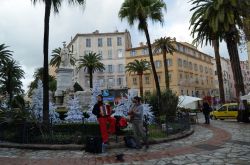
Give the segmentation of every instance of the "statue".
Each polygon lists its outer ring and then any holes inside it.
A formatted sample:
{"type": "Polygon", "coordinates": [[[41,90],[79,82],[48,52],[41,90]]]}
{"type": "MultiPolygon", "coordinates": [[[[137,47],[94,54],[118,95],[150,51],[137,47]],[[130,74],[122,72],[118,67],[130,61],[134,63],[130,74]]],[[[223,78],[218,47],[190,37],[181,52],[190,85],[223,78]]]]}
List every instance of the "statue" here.
{"type": "Polygon", "coordinates": [[[70,54],[69,50],[66,46],[66,42],[63,42],[63,48],[60,53],[61,59],[60,68],[69,68],[70,66],[70,54]]]}

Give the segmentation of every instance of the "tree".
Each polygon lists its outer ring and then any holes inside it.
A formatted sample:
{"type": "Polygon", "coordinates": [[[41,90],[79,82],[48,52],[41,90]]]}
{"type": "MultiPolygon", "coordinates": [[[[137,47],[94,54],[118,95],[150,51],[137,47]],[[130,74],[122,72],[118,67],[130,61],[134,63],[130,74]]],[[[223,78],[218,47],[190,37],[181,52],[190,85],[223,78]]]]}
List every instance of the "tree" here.
{"type": "Polygon", "coordinates": [[[145,60],[140,60],[140,61],[136,59],[132,62],[129,62],[125,68],[126,68],[126,72],[132,73],[130,72],[136,73],[139,77],[139,84],[140,92],[140,96],[143,97],[143,84],[142,77],[145,71],[151,70],[150,69],[150,63],[144,59],[145,60]]]}
{"type": "MultiPolygon", "coordinates": [[[[56,68],[60,68],[59,67],[61,63],[61,59],[60,52],[61,54],[61,49],[60,47],[55,49],[52,51],[52,59],[50,60],[50,64],[51,66],[55,66],[56,68]]],[[[70,54],[70,63],[73,67],[75,65],[75,61],[76,61],[74,57],[73,58],[72,54],[70,54]]]]}
{"type": "Polygon", "coordinates": [[[207,10],[206,5],[199,5],[200,1],[194,0],[190,1],[193,2],[192,5],[196,5],[189,11],[194,11],[194,12],[190,20],[190,28],[193,27],[191,33],[192,37],[194,38],[193,42],[194,44],[203,46],[204,41],[206,46],[208,43],[213,46],[215,55],[216,65],[218,80],[219,84],[220,98],[223,103],[225,103],[225,99],[224,88],[222,72],[220,57],[219,48],[219,43],[222,39],[222,35],[219,31],[215,32],[213,30],[209,23],[209,20],[204,18],[203,16],[206,11],[207,10]]]}
{"type": "Polygon", "coordinates": [[[7,49],[5,49],[9,47],[4,45],[6,44],[1,44],[0,47],[0,68],[3,64],[3,63],[9,60],[10,60],[10,59],[12,55],[11,53],[13,52],[7,49]]]}
{"type": "MultiPolygon", "coordinates": [[[[32,81],[28,87],[29,87],[28,94],[29,97],[31,97],[33,93],[33,90],[38,87],[38,81],[41,80],[42,82],[43,78],[43,68],[37,68],[33,76],[34,80],[32,81]]],[[[49,88],[51,92],[52,90],[52,92],[56,91],[56,86],[57,82],[54,76],[49,75],[49,88]]]]}
{"type": "Polygon", "coordinates": [[[9,105],[11,104],[13,96],[16,95],[21,94],[24,92],[22,88],[22,83],[21,79],[24,78],[24,72],[21,68],[21,66],[19,66],[15,60],[11,59],[4,62],[4,64],[0,69],[0,91],[2,92],[6,91],[8,93],[9,97],[9,105]]]}
{"type": "Polygon", "coordinates": [[[87,71],[88,75],[89,73],[90,88],[93,88],[93,73],[97,71],[101,71],[105,70],[104,64],[100,62],[102,58],[100,54],[97,54],[93,52],[89,52],[91,53],[86,54],[78,60],[79,62],[78,70],[81,70],[79,69],[84,68],[84,71],[87,71]]]}
{"type": "Polygon", "coordinates": [[[165,72],[165,83],[166,89],[169,89],[169,78],[168,63],[167,58],[166,56],[168,52],[169,54],[173,55],[173,52],[176,51],[176,50],[173,44],[174,40],[169,37],[161,37],[160,39],[156,39],[153,45],[155,50],[153,51],[156,53],[160,51],[163,53],[164,70],[165,72]]]}
{"type": "Polygon", "coordinates": [[[152,50],[149,32],[148,31],[148,19],[150,19],[154,22],[159,22],[163,24],[164,21],[163,16],[162,10],[166,10],[166,5],[164,1],[162,0],[125,0],[121,7],[118,16],[122,19],[126,18],[130,26],[133,26],[137,20],[139,22],[138,26],[138,30],[144,32],[146,37],[148,47],[149,51],[150,62],[152,67],[153,74],[155,82],[159,105],[161,106],[160,101],[161,103],[161,94],[159,82],[157,74],[154,63],[152,50]]]}
{"type": "Polygon", "coordinates": [[[204,6],[205,11],[202,16],[204,20],[207,20],[209,25],[212,29],[212,30],[216,35],[218,31],[220,33],[223,38],[221,39],[225,40],[230,58],[232,70],[233,70],[233,74],[235,82],[236,94],[239,98],[240,92],[244,95],[245,93],[244,85],[241,70],[239,57],[238,50],[238,45],[240,37],[239,36],[239,30],[242,30],[243,26],[242,12],[241,11],[243,5],[247,9],[249,9],[249,5],[250,5],[248,1],[241,1],[239,4],[239,1],[233,0],[195,0],[197,1],[193,1],[199,3],[196,5],[200,5],[204,6]]]}
{"type": "MultiPolygon", "coordinates": [[[[44,93],[43,102],[43,120],[44,124],[48,126],[49,124],[49,82],[48,63],[48,57],[49,39],[49,23],[51,10],[52,6],[54,10],[54,13],[59,13],[59,9],[61,6],[62,0],[41,0],[45,3],[45,7],[44,26],[44,33],[43,48],[44,58],[44,62],[43,69],[44,67],[43,74],[43,95],[44,93]]],[[[80,5],[85,6],[85,0],[68,0],[68,3],[71,4],[76,4],[76,3],[80,5]]],[[[30,0],[35,4],[39,1],[37,0],[30,0]]]]}

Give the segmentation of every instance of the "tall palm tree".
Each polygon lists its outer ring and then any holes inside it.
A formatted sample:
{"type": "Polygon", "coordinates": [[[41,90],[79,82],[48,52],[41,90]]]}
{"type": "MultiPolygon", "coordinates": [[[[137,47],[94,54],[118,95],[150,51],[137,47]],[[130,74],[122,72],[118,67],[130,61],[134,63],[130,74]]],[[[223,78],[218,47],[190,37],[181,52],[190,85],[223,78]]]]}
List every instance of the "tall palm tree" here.
{"type": "MultiPolygon", "coordinates": [[[[44,58],[44,62],[43,69],[44,67],[43,78],[43,102],[43,120],[44,124],[48,126],[50,121],[49,120],[49,82],[48,63],[48,57],[49,39],[49,23],[51,10],[52,6],[54,10],[54,13],[59,13],[59,9],[63,0],[41,0],[45,3],[45,7],[44,26],[44,35],[43,48],[44,58]]],[[[68,0],[68,3],[71,4],[78,4],[84,6],[85,6],[85,0],[68,0]]],[[[35,4],[40,0],[30,0],[35,4]]]]}
{"type": "Polygon", "coordinates": [[[2,63],[10,59],[12,55],[11,53],[13,52],[7,49],[5,49],[9,47],[4,45],[6,44],[1,44],[0,47],[0,67],[4,64],[2,63]]]}
{"type": "Polygon", "coordinates": [[[191,0],[192,4],[192,5],[196,5],[189,11],[194,11],[194,12],[190,20],[190,28],[193,27],[191,33],[194,39],[193,42],[194,44],[203,46],[203,43],[212,45],[214,49],[215,57],[216,62],[217,74],[219,84],[220,98],[222,103],[226,103],[225,102],[224,85],[223,80],[221,64],[220,58],[219,47],[219,43],[222,39],[221,33],[219,31],[215,32],[214,32],[212,27],[209,24],[209,23],[208,19],[204,19],[204,16],[203,16],[206,11],[207,10],[206,5],[199,5],[200,1],[195,0],[191,0]]]}
{"type": "Polygon", "coordinates": [[[176,51],[175,46],[173,44],[174,40],[169,37],[161,37],[160,39],[156,39],[153,45],[154,47],[154,51],[155,53],[161,51],[163,54],[164,67],[165,73],[165,83],[166,89],[169,89],[169,78],[168,63],[167,58],[166,56],[168,52],[169,54],[173,55],[173,52],[176,51]]]}
{"type": "Polygon", "coordinates": [[[209,25],[215,33],[218,32],[222,35],[224,40],[225,40],[230,58],[232,70],[233,70],[233,74],[235,82],[236,94],[238,96],[240,95],[240,91],[244,96],[245,92],[244,85],[241,70],[237,44],[239,43],[239,29],[243,29],[243,21],[242,17],[241,6],[245,6],[248,10],[249,8],[249,2],[247,1],[241,1],[241,3],[245,3],[240,5],[239,5],[238,1],[234,0],[195,0],[201,4],[198,5],[203,5],[206,9],[204,13],[203,14],[203,19],[207,20],[209,25]]]}
{"type": "Polygon", "coordinates": [[[157,95],[158,97],[158,104],[161,108],[161,94],[159,82],[156,70],[155,68],[153,56],[151,44],[150,37],[148,29],[148,19],[152,20],[154,22],[160,22],[162,25],[164,21],[162,10],[166,10],[166,5],[164,1],[162,0],[125,0],[122,5],[118,14],[121,19],[121,20],[126,18],[130,26],[134,25],[137,20],[138,22],[138,29],[139,31],[143,31],[145,34],[149,51],[149,56],[155,82],[157,95]]]}
{"type": "Polygon", "coordinates": [[[86,70],[89,75],[90,84],[90,88],[93,88],[93,73],[97,71],[101,71],[105,70],[104,64],[101,62],[102,56],[99,54],[93,52],[89,52],[91,53],[86,54],[78,60],[79,64],[78,68],[78,72],[81,68],[85,68],[84,69],[85,72],[86,70]]]}
{"type": "Polygon", "coordinates": [[[22,83],[21,79],[24,78],[24,72],[21,68],[21,66],[19,66],[15,60],[11,59],[4,62],[4,64],[0,69],[0,91],[5,91],[8,93],[9,97],[9,106],[11,102],[14,95],[17,94],[21,94],[25,91],[22,90],[22,83]]]}
{"type": "MultiPolygon", "coordinates": [[[[61,54],[61,49],[60,47],[55,49],[52,51],[52,59],[50,60],[50,64],[51,66],[55,66],[56,68],[60,68],[59,67],[61,63],[61,59],[60,52],[61,54]]],[[[75,65],[75,61],[76,61],[74,57],[73,58],[72,54],[70,54],[70,63],[73,67],[75,65]]]]}
{"type": "Polygon", "coordinates": [[[139,77],[139,84],[140,92],[140,96],[143,97],[143,84],[142,77],[145,71],[146,71],[150,70],[151,66],[150,67],[150,62],[146,61],[146,59],[142,60],[142,58],[140,61],[136,59],[132,62],[130,62],[126,65],[125,69],[126,67],[126,72],[132,73],[132,72],[137,74],[139,77]]]}

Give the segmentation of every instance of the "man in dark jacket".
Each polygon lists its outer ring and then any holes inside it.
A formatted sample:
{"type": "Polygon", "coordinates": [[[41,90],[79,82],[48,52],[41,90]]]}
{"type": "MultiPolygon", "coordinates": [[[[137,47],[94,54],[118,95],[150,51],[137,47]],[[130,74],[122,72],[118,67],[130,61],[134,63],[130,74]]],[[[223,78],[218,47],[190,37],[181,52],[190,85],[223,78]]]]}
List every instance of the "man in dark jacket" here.
{"type": "Polygon", "coordinates": [[[102,95],[98,95],[97,98],[97,102],[94,106],[92,113],[97,116],[97,120],[98,120],[101,133],[103,143],[108,143],[108,133],[114,134],[115,132],[115,127],[116,119],[113,117],[111,117],[111,113],[112,111],[110,105],[107,105],[103,103],[103,97],[102,95]],[[109,123],[109,129],[107,129],[107,123],[109,123]]]}
{"type": "Polygon", "coordinates": [[[203,101],[203,105],[202,109],[205,119],[205,124],[210,124],[210,113],[211,107],[209,105],[207,100],[205,100],[203,101]]]}

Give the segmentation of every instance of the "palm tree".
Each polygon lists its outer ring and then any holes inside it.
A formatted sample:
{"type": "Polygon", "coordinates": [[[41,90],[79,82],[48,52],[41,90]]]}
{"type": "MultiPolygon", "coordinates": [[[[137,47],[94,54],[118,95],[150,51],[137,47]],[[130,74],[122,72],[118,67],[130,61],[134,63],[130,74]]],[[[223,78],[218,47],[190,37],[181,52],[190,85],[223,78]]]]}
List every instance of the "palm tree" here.
{"type": "Polygon", "coordinates": [[[0,68],[3,64],[3,62],[5,62],[10,59],[10,56],[11,58],[12,54],[11,55],[12,51],[5,49],[9,47],[4,45],[6,44],[1,44],[0,47],[0,68]]]}
{"type": "Polygon", "coordinates": [[[171,53],[169,54],[173,55],[173,52],[176,51],[176,50],[173,44],[174,40],[169,37],[161,37],[160,39],[156,39],[153,45],[155,49],[154,50],[155,54],[156,53],[160,51],[162,51],[163,55],[164,66],[165,74],[165,83],[166,89],[169,89],[169,76],[168,65],[167,56],[166,58],[167,53],[171,53]]]}
{"type": "Polygon", "coordinates": [[[244,96],[245,92],[244,85],[241,70],[237,44],[239,43],[239,29],[243,29],[243,22],[241,9],[243,5],[247,9],[249,9],[249,5],[248,1],[241,1],[241,5],[239,5],[238,1],[234,0],[195,0],[199,4],[197,5],[202,5],[206,9],[202,16],[204,20],[207,20],[209,25],[212,29],[214,33],[215,33],[219,32],[225,41],[227,45],[228,52],[230,57],[231,65],[235,82],[236,94],[238,96],[240,95],[240,91],[244,96]]]}
{"type": "Polygon", "coordinates": [[[78,60],[79,62],[78,70],[81,70],[79,69],[84,68],[84,71],[87,71],[89,75],[90,84],[90,88],[93,88],[93,73],[97,71],[101,71],[105,70],[104,64],[100,62],[102,58],[100,54],[97,54],[93,52],[89,52],[91,53],[86,54],[78,60]]]}
{"type": "MultiPolygon", "coordinates": [[[[29,87],[28,94],[29,97],[31,97],[33,93],[33,91],[36,87],[37,89],[38,80],[44,81],[43,80],[43,68],[37,68],[34,73],[33,77],[34,79],[30,84],[28,87],[29,87]]],[[[49,87],[50,91],[54,92],[56,89],[56,82],[57,84],[55,77],[50,75],[49,76],[49,87]]]]}
{"type": "Polygon", "coordinates": [[[126,18],[130,26],[133,26],[136,21],[140,22],[139,23],[138,26],[138,30],[144,32],[146,37],[149,53],[150,61],[152,69],[155,82],[157,95],[158,99],[158,104],[161,108],[161,94],[159,82],[157,74],[154,63],[152,50],[150,38],[148,30],[148,19],[150,19],[154,22],[160,22],[162,25],[164,21],[162,10],[166,10],[166,5],[164,1],[162,0],[125,0],[122,5],[118,14],[121,19],[121,20],[125,18],[126,18]]]}
{"type": "Polygon", "coordinates": [[[21,79],[24,78],[24,72],[21,68],[21,66],[19,66],[15,60],[11,59],[9,61],[8,59],[0,69],[0,91],[6,91],[9,95],[9,106],[11,102],[14,95],[18,94],[22,94],[24,92],[22,89],[22,83],[21,79]]]}
{"type": "MultiPolygon", "coordinates": [[[[48,63],[48,57],[49,39],[49,23],[51,10],[52,6],[54,10],[54,13],[59,13],[59,9],[61,6],[62,0],[41,0],[45,3],[45,7],[44,26],[44,35],[43,48],[44,58],[44,62],[43,69],[44,67],[43,78],[43,120],[44,124],[48,126],[50,121],[49,120],[49,82],[48,63]]],[[[85,6],[85,0],[68,0],[68,3],[71,4],[78,4],[84,6],[85,6]]],[[[37,0],[30,0],[35,4],[39,1],[37,0]]]]}
{"type": "Polygon", "coordinates": [[[142,60],[142,58],[140,61],[136,59],[132,62],[130,62],[126,65],[125,69],[126,67],[126,72],[129,72],[129,74],[133,72],[134,73],[136,73],[139,77],[139,84],[140,92],[140,96],[143,97],[143,84],[142,77],[145,71],[151,70],[150,69],[150,62],[146,61],[146,59],[142,60]]]}
{"type": "Polygon", "coordinates": [[[203,46],[204,41],[206,46],[208,43],[213,46],[214,50],[216,63],[218,80],[219,84],[220,98],[223,104],[224,102],[225,104],[225,99],[224,88],[222,72],[220,57],[219,48],[219,43],[222,39],[222,37],[219,31],[218,32],[214,32],[212,27],[209,25],[209,21],[203,17],[203,16],[206,11],[207,10],[206,5],[199,5],[200,1],[193,0],[193,1],[192,5],[196,5],[189,11],[194,11],[194,12],[190,20],[190,28],[193,27],[191,33],[194,39],[193,42],[194,44],[203,46]]]}
{"type": "MultiPolygon", "coordinates": [[[[59,67],[61,63],[61,57],[60,52],[61,54],[61,49],[60,47],[55,49],[52,51],[52,59],[50,60],[50,64],[51,66],[55,66],[56,68],[60,68],[59,67]]],[[[72,54],[70,54],[70,63],[73,67],[75,65],[75,61],[76,61],[74,57],[73,58],[72,54]]]]}

